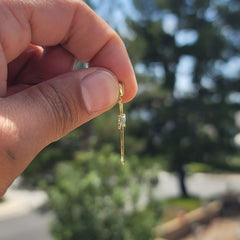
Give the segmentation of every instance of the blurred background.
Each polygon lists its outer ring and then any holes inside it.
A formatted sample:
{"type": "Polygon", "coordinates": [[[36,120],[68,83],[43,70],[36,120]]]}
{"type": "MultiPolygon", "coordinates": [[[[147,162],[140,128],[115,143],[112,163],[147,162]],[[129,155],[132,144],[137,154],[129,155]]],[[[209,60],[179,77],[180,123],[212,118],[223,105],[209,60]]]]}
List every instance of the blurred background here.
{"type": "MultiPolygon", "coordinates": [[[[239,205],[240,181],[240,0],[88,0],[88,4],[120,34],[125,43],[134,66],[139,84],[138,96],[130,103],[124,104],[127,115],[126,140],[126,165],[120,166],[120,153],[119,132],[117,128],[118,107],[73,131],[61,140],[52,144],[43,150],[24,173],[16,187],[11,188],[0,204],[0,240],[30,239],[65,240],[138,240],[164,239],[171,240],[180,239],[189,240],[240,239],[240,209],[239,205]],[[33,208],[40,207],[37,212],[30,210],[21,215],[1,219],[1,205],[5,206],[11,200],[10,213],[17,206],[12,202],[21,200],[21,193],[31,200],[22,200],[33,208]]],[[[85,67],[80,62],[77,67],[85,67]]]]}

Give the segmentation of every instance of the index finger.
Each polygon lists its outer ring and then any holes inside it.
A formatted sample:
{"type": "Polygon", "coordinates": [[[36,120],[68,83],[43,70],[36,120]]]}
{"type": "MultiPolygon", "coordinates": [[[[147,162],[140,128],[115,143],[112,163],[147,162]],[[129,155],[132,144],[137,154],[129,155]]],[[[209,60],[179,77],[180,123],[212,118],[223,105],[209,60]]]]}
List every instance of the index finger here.
{"type": "Polygon", "coordinates": [[[0,69],[2,69],[0,77],[0,95],[6,90],[6,64],[14,59],[31,43],[43,46],[54,46],[60,44],[74,55],[78,59],[83,62],[88,62],[90,67],[104,67],[111,71],[116,75],[120,82],[124,84],[125,90],[124,101],[130,101],[135,95],[137,90],[137,86],[134,72],[126,50],[124,45],[117,33],[81,0],[40,0],[28,1],[4,0],[0,2],[0,69]]]}

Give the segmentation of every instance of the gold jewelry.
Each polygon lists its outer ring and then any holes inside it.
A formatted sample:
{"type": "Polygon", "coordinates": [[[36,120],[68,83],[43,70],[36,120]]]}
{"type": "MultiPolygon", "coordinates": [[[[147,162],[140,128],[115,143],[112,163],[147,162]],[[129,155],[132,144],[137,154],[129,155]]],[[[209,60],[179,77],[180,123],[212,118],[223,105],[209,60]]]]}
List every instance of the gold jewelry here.
{"type": "Polygon", "coordinates": [[[120,83],[119,85],[119,90],[120,88],[119,97],[119,111],[120,113],[118,117],[118,128],[120,131],[120,139],[121,155],[121,162],[123,166],[125,162],[124,155],[124,129],[126,126],[126,114],[123,113],[123,105],[122,98],[124,94],[124,89],[122,85],[120,83]]]}

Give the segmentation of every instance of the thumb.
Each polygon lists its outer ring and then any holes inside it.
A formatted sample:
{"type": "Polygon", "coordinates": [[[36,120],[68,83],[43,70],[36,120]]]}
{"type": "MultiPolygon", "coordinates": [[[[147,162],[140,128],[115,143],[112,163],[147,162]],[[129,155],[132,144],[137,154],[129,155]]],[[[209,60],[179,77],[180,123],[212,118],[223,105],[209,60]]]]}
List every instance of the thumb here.
{"type": "MultiPolygon", "coordinates": [[[[1,99],[0,110],[0,127],[0,140],[1,144],[0,148],[0,159],[13,159],[17,161],[0,160],[0,165],[7,167],[13,179],[21,173],[35,156],[40,151],[48,144],[59,139],[70,131],[100,114],[114,106],[118,100],[119,94],[119,86],[118,81],[114,75],[108,71],[100,68],[89,68],[65,74],[29,88],[14,95],[1,99]],[[5,158],[1,156],[2,152],[5,152],[5,158]]],[[[1,181],[1,173],[5,168],[0,167],[0,183],[1,181]]]]}

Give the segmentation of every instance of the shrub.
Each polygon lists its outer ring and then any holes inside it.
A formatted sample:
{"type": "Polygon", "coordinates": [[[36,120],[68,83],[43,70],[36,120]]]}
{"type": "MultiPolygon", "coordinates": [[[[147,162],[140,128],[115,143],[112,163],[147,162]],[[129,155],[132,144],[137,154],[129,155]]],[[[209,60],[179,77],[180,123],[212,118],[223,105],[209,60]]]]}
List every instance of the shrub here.
{"type": "Polygon", "coordinates": [[[141,186],[144,185],[151,189],[152,184],[156,184],[154,173],[154,169],[142,169],[138,161],[135,157],[128,158],[124,167],[120,165],[119,154],[112,153],[111,148],[106,148],[99,152],[77,152],[73,161],[69,162],[61,163],[57,166],[55,180],[55,184],[49,188],[50,204],[55,213],[56,217],[52,230],[56,240],[125,240],[149,240],[153,238],[151,229],[155,225],[160,213],[152,208],[153,204],[151,197],[151,190],[146,194],[149,204],[144,206],[139,203],[141,186]]]}

